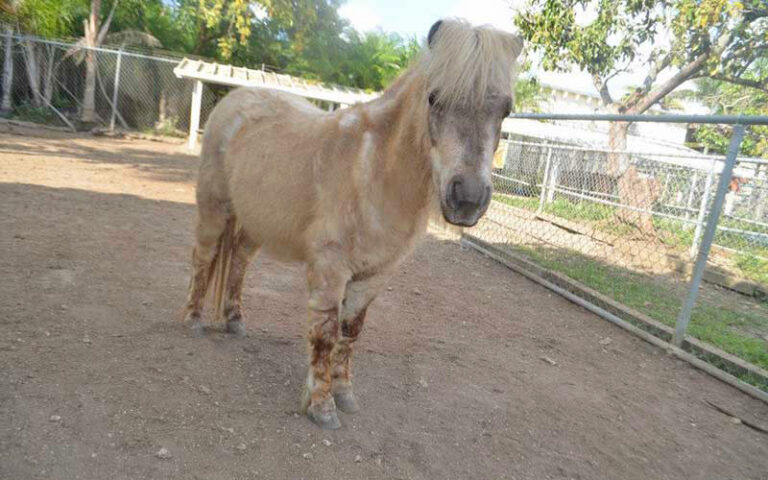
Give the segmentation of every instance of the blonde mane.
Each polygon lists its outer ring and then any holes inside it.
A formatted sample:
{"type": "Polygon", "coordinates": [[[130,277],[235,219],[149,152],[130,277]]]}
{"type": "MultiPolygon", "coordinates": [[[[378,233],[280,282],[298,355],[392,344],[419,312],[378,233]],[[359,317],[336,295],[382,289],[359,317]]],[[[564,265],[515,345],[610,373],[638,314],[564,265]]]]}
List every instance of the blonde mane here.
{"type": "Polygon", "coordinates": [[[472,27],[468,22],[458,19],[448,19],[442,21],[437,30],[412,68],[425,74],[428,91],[435,93],[438,104],[454,107],[470,108],[481,105],[484,98],[490,93],[511,93],[515,71],[515,59],[522,49],[522,40],[516,35],[498,30],[489,26],[472,27]]]}

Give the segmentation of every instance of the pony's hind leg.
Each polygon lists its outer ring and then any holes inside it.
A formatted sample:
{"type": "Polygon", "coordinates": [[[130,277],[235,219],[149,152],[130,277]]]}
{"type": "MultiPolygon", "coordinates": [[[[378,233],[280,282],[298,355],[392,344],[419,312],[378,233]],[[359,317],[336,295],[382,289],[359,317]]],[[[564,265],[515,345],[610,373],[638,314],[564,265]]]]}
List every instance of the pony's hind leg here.
{"type": "Polygon", "coordinates": [[[236,233],[234,252],[233,250],[226,286],[226,290],[223,308],[223,314],[226,320],[227,331],[238,336],[243,336],[246,334],[242,319],[242,309],[241,305],[242,289],[246,270],[259,247],[247,234],[242,228],[236,233]]]}
{"type": "Polygon", "coordinates": [[[193,272],[190,281],[189,292],[186,306],[185,323],[198,335],[203,333],[202,315],[202,309],[218,251],[219,242],[227,224],[227,216],[200,208],[198,214],[198,220],[196,228],[196,242],[193,250],[192,261],[193,272]]]}
{"type": "Polygon", "coordinates": [[[352,388],[351,358],[354,343],[358,338],[362,330],[368,306],[373,300],[380,289],[384,284],[388,276],[381,274],[363,279],[354,279],[347,284],[340,319],[341,331],[331,355],[332,371],[332,394],[338,409],[346,413],[355,413],[360,409],[352,388]]]}

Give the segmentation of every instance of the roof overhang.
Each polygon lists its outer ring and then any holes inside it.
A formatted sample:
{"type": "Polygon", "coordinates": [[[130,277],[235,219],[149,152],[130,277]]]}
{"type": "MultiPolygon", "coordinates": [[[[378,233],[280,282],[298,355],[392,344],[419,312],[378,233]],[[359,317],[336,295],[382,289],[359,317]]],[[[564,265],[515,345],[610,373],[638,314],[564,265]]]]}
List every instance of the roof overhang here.
{"type": "Polygon", "coordinates": [[[315,83],[293,76],[266,71],[233,66],[184,58],[173,70],[174,74],[179,78],[198,80],[204,82],[235,87],[245,87],[266,88],[283,91],[312,99],[345,105],[350,105],[375,99],[378,95],[361,90],[338,86],[315,83]]]}

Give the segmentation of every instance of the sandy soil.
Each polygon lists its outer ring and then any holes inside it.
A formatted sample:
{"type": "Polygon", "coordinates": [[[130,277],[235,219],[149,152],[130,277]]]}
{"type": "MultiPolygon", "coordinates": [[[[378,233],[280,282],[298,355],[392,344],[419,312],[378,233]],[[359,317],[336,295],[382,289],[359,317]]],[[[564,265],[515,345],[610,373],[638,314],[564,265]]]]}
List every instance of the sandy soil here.
{"type": "Polygon", "coordinates": [[[755,423],[768,424],[767,406],[694,369],[480,255],[443,238],[430,237],[406,263],[372,307],[356,353],[356,390],[364,410],[342,417],[343,429],[323,432],[295,412],[305,368],[303,331],[305,286],[301,267],[260,258],[251,270],[244,293],[249,336],[241,340],[217,332],[195,339],[178,323],[188,280],[196,160],[178,144],[73,136],[46,131],[8,131],[0,134],[0,383],[0,479],[246,479],[399,478],[404,479],[493,478],[526,479],[768,479],[768,437],[707,406],[709,400],[755,423]]]}

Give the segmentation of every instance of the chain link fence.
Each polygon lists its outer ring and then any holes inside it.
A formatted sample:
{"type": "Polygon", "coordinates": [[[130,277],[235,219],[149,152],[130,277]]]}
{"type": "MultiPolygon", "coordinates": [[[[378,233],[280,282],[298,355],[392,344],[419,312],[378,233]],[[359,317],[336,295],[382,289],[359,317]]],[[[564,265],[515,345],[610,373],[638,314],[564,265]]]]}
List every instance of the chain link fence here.
{"type": "MultiPolygon", "coordinates": [[[[186,137],[189,124],[193,81],[176,78],[172,70],[182,58],[152,56],[122,48],[87,48],[78,44],[17,35],[0,35],[0,65],[6,66],[6,42],[10,42],[11,76],[9,89],[3,91],[8,109],[3,113],[13,119],[67,127],[77,126],[81,119],[86,91],[86,70],[90,52],[95,68],[94,107],[98,126],[186,137]]],[[[203,123],[219,98],[227,89],[205,88],[202,103],[201,116],[203,123]]]]}
{"type": "Polygon", "coordinates": [[[701,290],[690,318],[686,348],[706,357],[713,346],[731,360],[731,370],[740,378],[768,391],[768,212],[768,160],[739,158],[728,181],[721,215],[713,219],[713,203],[724,165],[724,157],[674,153],[620,152],[541,141],[508,133],[495,157],[493,176],[494,196],[487,213],[475,229],[465,231],[465,238],[485,251],[500,252],[519,267],[537,272],[566,289],[579,294],[665,339],[671,341],[701,246],[707,222],[717,222],[712,247],[708,252],[701,290]]]}
{"type": "MultiPolygon", "coordinates": [[[[534,139],[517,140],[503,140],[503,161],[498,159],[494,173],[495,201],[535,212],[539,217],[548,215],[580,223],[589,236],[612,237],[622,244],[632,240],[643,240],[654,249],[679,261],[694,260],[722,165],[722,157],[693,154],[665,154],[618,152],[567,145],[539,143],[534,139]],[[611,155],[629,156],[630,169],[623,175],[624,182],[609,174],[611,155]]],[[[732,274],[768,284],[755,270],[748,268],[749,260],[768,262],[768,160],[740,158],[729,186],[723,213],[723,220],[718,226],[712,264],[731,262],[732,274]]],[[[649,258],[651,264],[660,263],[650,258],[647,252],[639,254],[649,258]]]]}

